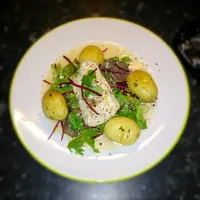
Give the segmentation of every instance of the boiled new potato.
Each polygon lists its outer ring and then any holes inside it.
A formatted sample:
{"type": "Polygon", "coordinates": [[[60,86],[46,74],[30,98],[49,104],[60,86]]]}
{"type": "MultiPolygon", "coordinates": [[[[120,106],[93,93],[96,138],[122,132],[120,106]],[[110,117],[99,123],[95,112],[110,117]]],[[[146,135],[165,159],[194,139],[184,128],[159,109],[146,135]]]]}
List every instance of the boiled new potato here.
{"type": "Polygon", "coordinates": [[[127,83],[128,87],[132,93],[133,93],[138,97],[146,102],[152,102],[156,99],[158,94],[158,90],[157,86],[154,81],[150,74],[149,74],[145,72],[140,70],[136,70],[135,72],[130,73],[127,77],[127,83]]]}
{"type": "Polygon", "coordinates": [[[95,62],[97,65],[101,64],[105,61],[104,60],[103,54],[101,49],[96,46],[92,45],[89,45],[85,47],[81,52],[78,59],[80,63],[81,63],[88,60],[95,62]]]}
{"type": "Polygon", "coordinates": [[[44,112],[46,116],[47,117],[51,119],[58,120],[62,120],[66,119],[67,115],[68,115],[68,111],[67,104],[63,95],[56,91],[48,90],[44,95],[42,101],[42,105],[44,112]]]}
{"type": "Polygon", "coordinates": [[[112,141],[119,143],[123,145],[130,145],[134,143],[136,141],[140,134],[140,129],[134,120],[131,119],[127,117],[114,117],[107,121],[104,128],[104,132],[108,139],[109,139],[112,141]]]}

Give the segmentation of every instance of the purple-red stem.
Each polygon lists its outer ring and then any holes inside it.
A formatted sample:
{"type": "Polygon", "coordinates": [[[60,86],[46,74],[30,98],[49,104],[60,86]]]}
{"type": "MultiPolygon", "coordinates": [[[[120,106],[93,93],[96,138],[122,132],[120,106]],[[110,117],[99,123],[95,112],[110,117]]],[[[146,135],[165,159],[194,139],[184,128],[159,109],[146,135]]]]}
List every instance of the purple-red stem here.
{"type": "Polygon", "coordinates": [[[72,79],[68,78],[68,79],[72,85],[73,85],[79,88],[87,90],[99,96],[103,96],[101,94],[93,90],[82,85],[79,85],[75,83],[74,82],[72,79]]]}
{"type": "Polygon", "coordinates": [[[64,136],[64,126],[63,121],[60,121],[62,127],[62,131],[61,142],[63,140],[64,136]]]}
{"type": "Polygon", "coordinates": [[[51,85],[51,83],[45,80],[42,81],[48,84],[51,85]]]}
{"type": "Polygon", "coordinates": [[[105,52],[109,49],[107,48],[105,48],[102,52],[104,53],[105,52]]]}
{"type": "Polygon", "coordinates": [[[89,75],[89,76],[93,74],[97,69],[97,68],[93,70],[89,75]]]}
{"type": "Polygon", "coordinates": [[[64,55],[63,54],[63,58],[64,58],[70,63],[68,64],[73,64],[71,60],[67,57],[64,55]]]}
{"type": "Polygon", "coordinates": [[[91,108],[93,107],[89,104],[84,96],[83,89],[83,87],[81,87],[81,91],[82,97],[83,99],[90,109],[98,115],[100,113],[98,113],[93,109],[95,108],[91,108]]]}
{"type": "Polygon", "coordinates": [[[51,138],[55,131],[60,122],[60,120],[58,120],[58,121],[54,128],[52,132],[48,138],[47,140],[49,140],[51,138]]]}
{"type": "Polygon", "coordinates": [[[103,136],[103,133],[99,133],[98,135],[92,137],[92,139],[95,139],[101,136],[102,134],[103,136]]]}

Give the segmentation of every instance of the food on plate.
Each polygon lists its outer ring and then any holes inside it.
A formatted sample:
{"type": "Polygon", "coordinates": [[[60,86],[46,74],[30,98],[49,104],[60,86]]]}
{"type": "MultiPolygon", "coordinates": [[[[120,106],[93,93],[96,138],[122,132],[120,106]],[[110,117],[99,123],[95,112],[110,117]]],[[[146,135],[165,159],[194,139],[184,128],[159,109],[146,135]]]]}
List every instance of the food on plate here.
{"type": "Polygon", "coordinates": [[[123,145],[130,145],[134,143],[136,141],[140,134],[140,129],[136,122],[130,118],[126,117],[114,117],[107,121],[104,128],[104,134],[112,141],[119,143],[123,145]]]}
{"type": "Polygon", "coordinates": [[[150,102],[154,101],[157,97],[158,93],[158,89],[157,86],[154,81],[150,74],[149,74],[145,72],[140,70],[137,70],[131,73],[127,76],[127,83],[128,87],[133,94],[134,94],[146,102],[150,102]]]}
{"type": "Polygon", "coordinates": [[[100,151],[96,144],[97,138],[104,137],[108,138],[108,141],[121,145],[131,145],[135,143],[140,135],[142,130],[147,128],[147,121],[145,115],[150,108],[151,103],[155,104],[158,94],[158,89],[151,75],[141,69],[135,71],[131,66],[135,65],[134,58],[119,49],[117,50],[106,45],[90,45],[86,46],[76,53],[68,56],[63,55],[62,59],[51,65],[52,81],[44,80],[45,84],[49,85],[48,91],[44,95],[42,99],[42,105],[44,113],[48,118],[58,121],[54,129],[49,138],[53,135],[58,125],[61,124],[62,128],[62,140],[65,132],[71,139],[67,146],[72,153],[83,155],[88,146],[92,148],[95,153],[99,153],[100,151]]]}
{"type": "MultiPolygon", "coordinates": [[[[115,116],[120,107],[119,103],[118,102],[113,93],[111,88],[98,67],[98,65],[91,61],[86,61],[82,63],[80,68],[77,74],[74,78],[73,81],[79,85],[83,84],[87,87],[91,88],[95,91],[97,91],[100,95],[95,94],[91,93],[89,95],[85,94],[85,98],[89,98],[86,102],[84,99],[81,89],[73,85],[73,90],[77,99],[79,103],[79,107],[82,113],[82,117],[84,122],[87,126],[93,127],[103,123],[105,122],[112,117],[115,116]],[[87,105],[87,101],[93,108],[92,110],[89,105],[88,107],[87,105]],[[89,80],[90,78],[94,79],[90,84],[89,80]]],[[[85,91],[85,93],[86,93],[90,91],[85,91]]]]}
{"type": "Polygon", "coordinates": [[[66,119],[66,118],[68,114],[68,110],[67,106],[66,101],[62,94],[61,95],[58,91],[48,90],[44,95],[42,101],[42,105],[45,115],[49,118],[55,120],[62,120],[66,119]]]}
{"type": "Polygon", "coordinates": [[[96,46],[92,45],[89,45],[85,47],[81,52],[78,58],[79,62],[81,63],[85,61],[89,61],[88,60],[95,62],[98,65],[103,63],[104,61],[103,53],[101,49],[96,46]]]}

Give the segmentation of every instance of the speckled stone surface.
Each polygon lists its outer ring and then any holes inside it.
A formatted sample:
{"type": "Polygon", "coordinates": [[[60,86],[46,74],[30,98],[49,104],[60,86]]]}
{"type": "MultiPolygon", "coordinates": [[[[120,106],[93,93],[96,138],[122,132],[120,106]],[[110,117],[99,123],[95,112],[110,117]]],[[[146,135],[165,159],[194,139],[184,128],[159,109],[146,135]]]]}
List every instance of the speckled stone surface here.
{"type": "Polygon", "coordinates": [[[150,29],[160,36],[170,45],[172,45],[172,41],[176,32],[184,22],[195,17],[200,16],[200,4],[196,1],[184,1],[178,0],[174,1],[150,0],[128,0],[124,1],[112,0],[101,0],[97,1],[85,0],[80,1],[76,0],[64,1],[66,0],[20,0],[16,1],[8,0],[1,2],[0,11],[0,121],[0,200],[24,199],[28,200],[60,200],[64,199],[77,200],[91,200],[95,199],[104,200],[145,200],[149,199],[156,200],[185,200],[189,199],[200,200],[200,87],[195,79],[188,74],[189,81],[191,86],[191,100],[192,100],[190,117],[184,133],[180,141],[170,155],[163,161],[153,169],[142,175],[133,179],[118,183],[100,184],[89,184],[77,182],[60,177],[41,166],[30,156],[22,146],[16,136],[11,124],[8,109],[8,96],[11,79],[14,71],[18,62],[30,45],[47,31],[63,23],[76,19],[84,17],[109,16],[125,19],[138,23],[150,29]]]}

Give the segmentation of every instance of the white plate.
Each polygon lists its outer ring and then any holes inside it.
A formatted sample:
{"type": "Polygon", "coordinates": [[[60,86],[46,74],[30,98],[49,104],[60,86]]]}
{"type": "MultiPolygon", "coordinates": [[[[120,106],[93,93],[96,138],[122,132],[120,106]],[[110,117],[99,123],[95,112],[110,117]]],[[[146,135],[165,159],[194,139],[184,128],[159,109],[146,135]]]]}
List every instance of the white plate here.
{"type": "Polygon", "coordinates": [[[140,174],[145,172],[157,164],[164,158],[165,158],[175,145],[183,132],[189,113],[190,101],[189,88],[183,68],[171,49],[158,37],[148,30],[138,25],[126,21],[108,18],[92,18],[74,21],[63,25],[51,31],[38,40],[27,52],[23,57],[19,63],[12,82],[12,86],[10,92],[10,111],[13,123],[18,137],[28,152],[40,163],[49,169],[62,176],[80,181],[95,182],[106,182],[123,180],[140,174]],[[73,48],[82,44],[87,40],[106,41],[117,43],[129,50],[135,52],[142,57],[145,62],[149,64],[150,70],[153,77],[158,86],[159,92],[158,100],[154,114],[148,129],[143,132],[137,142],[133,145],[111,156],[100,156],[97,158],[93,156],[76,156],[70,153],[67,148],[68,136],[61,144],[59,133],[51,140],[47,141],[47,135],[51,132],[53,125],[48,122],[42,111],[40,90],[43,77],[48,71],[51,63],[55,62],[56,57],[62,52],[66,52],[73,48]]]}

